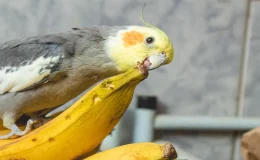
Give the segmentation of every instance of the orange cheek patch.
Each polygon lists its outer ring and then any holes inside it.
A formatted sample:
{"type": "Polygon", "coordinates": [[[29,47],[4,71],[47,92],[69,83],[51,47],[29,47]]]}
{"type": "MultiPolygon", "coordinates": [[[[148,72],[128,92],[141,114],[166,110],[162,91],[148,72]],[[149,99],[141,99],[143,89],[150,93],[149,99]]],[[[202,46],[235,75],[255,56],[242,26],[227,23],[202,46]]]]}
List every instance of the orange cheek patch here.
{"type": "Polygon", "coordinates": [[[144,35],[141,33],[133,30],[133,31],[123,33],[122,38],[123,41],[125,46],[128,47],[128,46],[132,46],[138,43],[143,42],[144,38],[144,35]]]}

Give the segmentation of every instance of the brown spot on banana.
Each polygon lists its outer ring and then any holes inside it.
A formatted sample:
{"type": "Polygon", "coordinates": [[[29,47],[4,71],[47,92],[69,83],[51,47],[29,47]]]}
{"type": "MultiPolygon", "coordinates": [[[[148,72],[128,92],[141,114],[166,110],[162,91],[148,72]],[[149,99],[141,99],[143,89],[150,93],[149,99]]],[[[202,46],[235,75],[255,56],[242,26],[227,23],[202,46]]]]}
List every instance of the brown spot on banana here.
{"type": "Polygon", "coordinates": [[[109,89],[110,89],[114,90],[115,86],[112,81],[107,81],[106,83],[105,81],[104,88],[109,89]]]}
{"type": "Polygon", "coordinates": [[[101,101],[101,99],[97,94],[96,95],[95,94],[93,98],[94,106],[97,102],[101,101]]]}
{"type": "Polygon", "coordinates": [[[55,140],[55,139],[51,137],[50,139],[49,137],[49,142],[54,142],[55,140]]]}
{"type": "Polygon", "coordinates": [[[70,120],[71,119],[70,115],[68,115],[64,118],[67,120],[70,120]]]}

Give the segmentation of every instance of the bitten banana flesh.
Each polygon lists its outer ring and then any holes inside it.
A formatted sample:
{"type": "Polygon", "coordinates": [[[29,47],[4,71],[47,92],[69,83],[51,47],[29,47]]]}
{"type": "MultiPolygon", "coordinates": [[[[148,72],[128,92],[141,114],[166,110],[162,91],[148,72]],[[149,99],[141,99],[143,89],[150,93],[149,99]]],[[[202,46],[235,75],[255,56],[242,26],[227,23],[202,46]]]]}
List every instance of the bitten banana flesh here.
{"type": "Polygon", "coordinates": [[[169,143],[164,145],[153,143],[147,142],[143,142],[141,143],[135,143],[121,146],[105,151],[95,154],[89,157],[84,159],[85,160],[172,160],[177,158],[177,153],[175,149],[172,144],[169,143]]]}
{"type": "Polygon", "coordinates": [[[141,73],[138,68],[133,68],[124,73],[107,79],[95,86],[68,109],[54,119],[24,136],[16,139],[6,140],[0,140],[0,160],[11,160],[15,159],[24,160],[47,160],[52,159],[71,160],[81,156],[82,155],[90,152],[98,146],[107,135],[111,132],[122,116],[128,107],[132,99],[135,88],[138,83],[146,78],[145,74],[141,73]]]}

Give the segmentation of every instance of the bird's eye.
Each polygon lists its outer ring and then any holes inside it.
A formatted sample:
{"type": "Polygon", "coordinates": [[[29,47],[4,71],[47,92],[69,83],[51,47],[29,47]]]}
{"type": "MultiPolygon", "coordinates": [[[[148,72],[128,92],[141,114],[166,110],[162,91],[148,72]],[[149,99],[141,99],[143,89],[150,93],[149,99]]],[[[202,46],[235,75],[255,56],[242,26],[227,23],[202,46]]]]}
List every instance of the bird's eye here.
{"type": "Polygon", "coordinates": [[[152,44],[154,42],[154,38],[152,37],[148,37],[146,40],[147,45],[148,44],[152,44]]]}

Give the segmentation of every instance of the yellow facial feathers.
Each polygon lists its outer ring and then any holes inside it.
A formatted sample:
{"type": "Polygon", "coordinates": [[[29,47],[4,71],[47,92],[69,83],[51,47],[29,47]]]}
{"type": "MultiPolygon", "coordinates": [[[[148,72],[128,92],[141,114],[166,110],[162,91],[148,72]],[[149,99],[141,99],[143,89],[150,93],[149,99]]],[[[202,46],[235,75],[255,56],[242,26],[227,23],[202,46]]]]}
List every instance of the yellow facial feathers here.
{"type": "Polygon", "coordinates": [[[141,62],[145,59],[151,57],[149,56],[164,54],[165,60],[163,64],[167,64],[171,62],[173,58],[174,52],[172,44],[170,40],[166,34],[161,30],[157,28],[153,27],[143,26],[128,26],[117,32],[116,36],[111,36],[108,40],[106,44],[106,50],[109,56],[115,61],[118,66],[118,69],[123,72],[134,66],[139,62],[141,62]],[[154,41],[148,41],[147,42],[148,38],[152,39],[154,41]]]}

